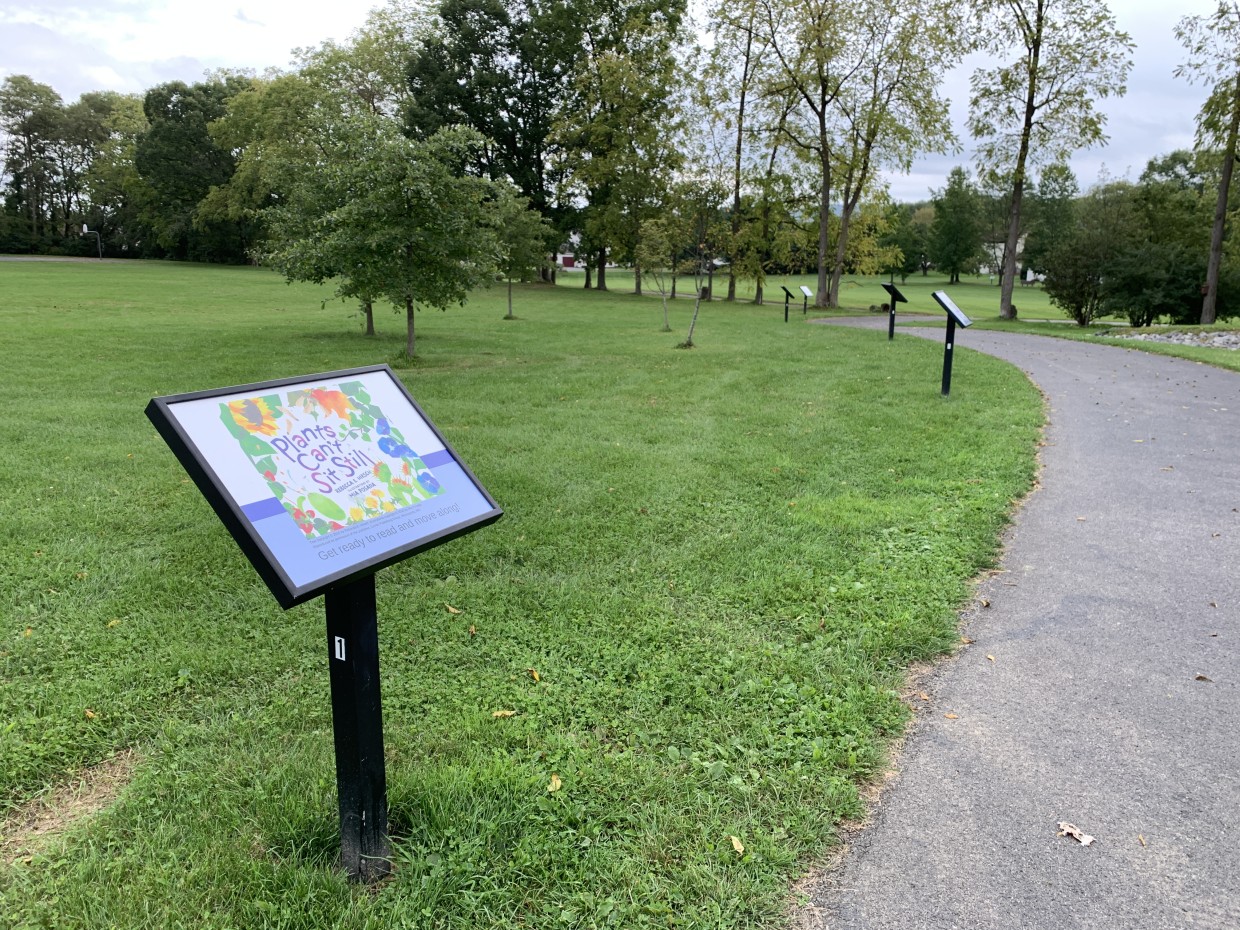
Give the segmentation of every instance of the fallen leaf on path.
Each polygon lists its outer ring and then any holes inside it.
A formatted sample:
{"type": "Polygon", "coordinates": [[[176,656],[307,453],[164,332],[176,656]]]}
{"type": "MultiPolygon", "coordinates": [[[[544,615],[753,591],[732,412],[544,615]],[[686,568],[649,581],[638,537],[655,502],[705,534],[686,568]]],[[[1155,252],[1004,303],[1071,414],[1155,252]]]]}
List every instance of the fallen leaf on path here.
{"type": "Polygon", "coordinates": [[[962,635],[960,638],[960,642],[965,645],[970,645],[974,643],[974,640],[966,636],[962,635]]]}
{"type": "Polygon", "coordinates": [[[993,655],[989,654],[987,654],[986,659],[994,664],[995,660],[995,659],[993,655]]]}
{"type": "Polygon", "coordinates": [[[948,713],[944,715],[946,719],[953,720],[959,719],[958,715],[952,713],[948,713]]]}
{"type": "Polygon", "coordinates": [[[984,598],[979,602],[983,608],[990,608],[991,604],[990,600],[984,598]]]}
{"type": "Polygon", "coordinates": [[[743,855],[745,851],[745,847],[739,838],[735,836],[730,836],[729,838],[733,847],[738,855],[743,855]]]}
{"type": "Polygon", "coordinates": [[[1218,604],[1214,601],[1210,601],[1212,602],[1209,602],[1209,606],[1213,608],[1217,608],[1218,604]]]}
{"type": "Polygon", "coordinates": [[[1089,846],[1095,841],[1094,837],[1084,833],[1076,825],[1066,822],[1059,822],[1057,836],[1069,836],[1075,839],[1083,846],[1089,846]]]}
{"type": "Polygon", "coordinates": [[[1196,681],[1207,682],[1212,682],[1212,679],[1203,674],[1198,674],[1195,678],[1196,681]]]}
{"type": "Polygon", "coordinates": [[[1140,844],[1143,848],[1147,847],[1147,843],[1143,835],[1138,834],[1138,840],[1140,844]]]}
{"type": "Polygon", "coordinates": [[[924,692],[919,692],[918,696],[922,701],[929,702],[930,700],[929,695],[924,692]]]}

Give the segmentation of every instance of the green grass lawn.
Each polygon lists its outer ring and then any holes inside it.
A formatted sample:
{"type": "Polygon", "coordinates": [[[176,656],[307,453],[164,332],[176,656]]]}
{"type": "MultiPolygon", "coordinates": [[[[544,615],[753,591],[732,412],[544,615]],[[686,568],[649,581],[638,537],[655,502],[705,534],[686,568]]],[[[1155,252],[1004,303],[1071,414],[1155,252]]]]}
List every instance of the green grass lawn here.
{"type": "Polygon", "coordinates": [[[0,900],[6,928],[776,927],[790,905],[789,882],[829,849],[836,823],[861,811],[857,787],[882,773],[885,747],[911,714],[899,697],[907,664],[949,651],[971,578],[994,561],[997,535],[1032,480],[1042,409],[1038,393],[1016,369],[974,352],[958,352],[951,399],[938,395],[941,349],[928,342],[804,324],[753,306],[704,306],[692,350],[679,350],[692,304],[677,302],[669,335],[656,300],[533,286],[518,289],[515,321],[504,321],[503,290],[476,295],[464,308],[418,314],[420,359],[397,373],[507,513],[499,523],[383,571],[376,579],[395,876],[377,889],[352,888],[332,866],[338,840],[324,620],[320,601],[282,613],[141,412],[152,396],[391,361],[403,345],[403,318],[381,312],[379,338],[367,339],[347,308],[263,270],[172,264],[11,264],[0,267],[0,312],[10,397],[0,427],[0,559],[0,804],[6,817],[0,900]],[[84,778],[121,751],[128,763],[107,807],[14,848],[28,802],[84,778]]]}

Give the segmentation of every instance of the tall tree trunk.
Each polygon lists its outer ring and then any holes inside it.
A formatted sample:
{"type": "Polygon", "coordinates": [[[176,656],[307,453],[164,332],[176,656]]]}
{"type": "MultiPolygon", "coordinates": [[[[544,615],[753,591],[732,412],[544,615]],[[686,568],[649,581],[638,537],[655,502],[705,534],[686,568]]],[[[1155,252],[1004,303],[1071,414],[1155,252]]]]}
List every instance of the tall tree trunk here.
{"type": "Polygon", "coordinates": [[[735,261],[741,221],[740,213],[741,203],[741,176],[744,124],[747,92],[751,66],[753,34],[752,16],[746,35],[746,42],[742,68],[742,80],[739,99],[733,169],[734,169],[731,227],[731,241],[729,245],[729,267],[727,301],[735,302],[736,288],[735,261]]]}
{"type": "Polygon", "coordinates": [[[597,259],[597,274],[596,289],[603,291],[607,291],[606,279],[605,275],[606,271],[606,263],[607,251],[605,246],[598,248],[597,259]]]}
{"type": "Polygon", "coordinates": [[[1019,148],[1013,174],[1012,193],[1001,275],[1000,318],[1007,320],[1016,319],[1016,309],[1011,305],[1017,272],[1017,251],[1019,244],[1021,210],[1026,179],[1026,168],[1033,122],[1036,114],[1036,95],[1038,87],[1039,66],[1044,24],[1044,14],[1039,4],[1034,36],[1030,48],[1024,117],[1019,148]]]}
{"type": "Polygon", "coordinates": [[[635,296],[642,296],[642,273],[640,264],[635,263],[634,266],[635,296]]]}
{"type": "Polygon", "coordinates": [[[510,274],[507,279],[507,313],[504,319],[515,319],[513,312],[513,280],[510,274]]]}
{"type": "Polygon", "coordinates": [[[416,345],[415,340],[415,305],[413,299],[408,295],[405,300],[407,320],[407,334],[406,355],[407,359],[412,360],[415,356],[416,345]]]}
{"type": "Polygon", "coordinates": [[[838,309],[841,280],[846,256],[847,240],[853,211],[846,203],[842,212],[839,232],[837,238],[835,260],[831,272],[828,295],[828,306],[838,309]]]}
{"type": "Polygon", "coordinates": [[[1238,134],[1240,130],[1240,74],[1237,74],[1235,93],[1222,165],[1211,238],[1210,249],[1200,323],[1205,326],[1215,323],[1217,318],[1217,296],[1221,265],[1230,185],[1234,169],[1238,134]]]}
{"type": "Polygon", "coordinates": [[[818,244],[818,270],[815,303],[816,307],[824,308],[829,306],[828,265],[830,205],[830,171],[828,159],[824,154],[823,159],[819,206],[820,210],[818,244]]]}
{"type": "Polygon", "coordinates": [[[585,265],[585,279],[584,288],[588,290],[592,288],[592,266],[587,262],[585,265]]]}
{"type": "Polygon", "coordinates": [[[763,285],[760,283],[755,284],[755,297],[753,303],[759,306],[763,305],[764,299],[763,285]]]}
{"type": "Polygon", "coordinates": [[[362,301],[362,309],[365,321],[365,336],[376,336],[374,325],[373,310],[373,302],[368,298],[362,301]]]}

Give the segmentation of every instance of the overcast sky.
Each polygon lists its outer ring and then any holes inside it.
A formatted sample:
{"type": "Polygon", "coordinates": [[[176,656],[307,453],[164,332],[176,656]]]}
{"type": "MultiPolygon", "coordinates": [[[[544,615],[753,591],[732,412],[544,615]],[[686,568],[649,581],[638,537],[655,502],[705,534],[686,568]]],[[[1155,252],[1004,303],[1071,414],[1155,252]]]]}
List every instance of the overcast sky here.
{"type": "MultiPolygon", "coordinates": [[[[235,0],[235,7],[194,0],[0,0],[0,77],[22,73],[53,87],[67,103],[92,89],[139,93],[168,80],[198,81],[206,71],[222,67],[263,69],[289,66],[292,48],[317,45],[327,39],[344,40],[363,23],[372,4],[364,0],[235,0]]],[[[1083,189],[1096,181],[1103,166],[1111,176],[1137,178],[1150,157],[1192,145],[1195,116],[1205,96],[1203,89],[1173,77],[1173,69],[1184,57],[1172,31],[1180,16],[1208,13],[1215,8],[1215,0],[1112,0],[1111,7],[1120,25],[1137,43],[1127,97],[1104,101],[1110,139],[1108,146],[1080,153],[1071,163],[1083,189]]],[[[928,199],[930,188],[940,188],[950,167],[971,161],[965,124],[969,66],[949,75],[946,90],[964,149],[960,154],[918,160],[910,174],[889,177],[892,196],[901,201],[928,199]]]]}

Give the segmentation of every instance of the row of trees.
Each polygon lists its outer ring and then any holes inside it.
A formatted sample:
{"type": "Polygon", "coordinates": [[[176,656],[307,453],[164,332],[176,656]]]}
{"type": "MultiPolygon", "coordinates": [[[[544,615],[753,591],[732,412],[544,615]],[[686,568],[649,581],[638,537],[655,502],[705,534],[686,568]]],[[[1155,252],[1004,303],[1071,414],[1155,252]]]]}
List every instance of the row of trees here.
{"type": "MultiPolygon", "coordinates": [[[[835,306],[842,274],[890,268],[905,248],[899,214],[886,201],[880,175],[908,168],[916,154],[957,149],[940,87],[943,75],[969,50],[986,49],[994,63],[972,76],[969,116],[982,186],[1002,205],[1001,313],[1011,317],[1018,244],[1028,225],[1032,180],[1076,149],[1105,140],[1099,99],[1123,92],[1133,44],[1100,0],[715,0],[702,31],[690,23],[685,0],[443,0],[433,9],[416,0],[388,0],[350,40],[297,51],[294,70],[264,75],[216,74],[197,84],[169,83],[136,97],[91,93],[67,107],[51,89],[18,75],[0,86],[5,192],[0,249],[83,249],[75,231],[88,222],[112,252],[226,262],[261,256],[295,276],[340,280],[341,292],[362,301],[391,298],[407,310],[438,287],[449,300],[533,235],[547,252],[571,237],[587,265],[586,285],[605,289],[608,263],[635,264],[639,291],[645,268],[728,262],[728,298],[742,276],[761,285],[772,270],[814,267],[819,306],[835,306]],[[443,263],[470,270],[450,286],[439,272],[398,297],[369,270],[382,256],[422,254],[442,239],[443,263]],[[448,205],[482,232],[453,247],[442,216],[448,205]],[[363,216],[384,216],[390,231],[361,223],[363,216]]],[[[1225,189],[1240,115],[1240,80],[1233,65],[1240,42],[1240,9],[1232,1],[1213,16],[1183,21],[1179,32],[1190,54],[1183,73],[1209,82],[1213,92],[1202,116],[1202,146],[1222,143],[1225,189]]]]}
{"type": "MultiPolygon", "coordinates": [[[[1136,182],[1104,177],[1083,194],[1072,171],[1064,165],[1046,166],[1029,187],[1022,216],[1018,269],[1020,279],[1036,274],[1054,304],[1082,326],[1102,315],[1124,315],[1136,326],[1145,326],[1164,316],[1181,325],[1199,321],[1208,273],[1212,224],[1222,167],[1214,152],[1181,150],[1152,159],[1136,182]]],[[[1001,262],[1009,205],[1003,191],[987,190],[962,167],[956,167],[930,203],[893,207],[888,237],[898,248],[895,259],[882,270],[904,278],[932,267],[958,282],[961,275],[983,271],[993,274],[1001,262]]],[[[1231,254],[1220,264],[1215,305],[1217,317],[1240,315],[1240,256],[1231,254]]],[[[1231,196],[1226,212],[1240,210],[1240,197],[1231,196]]]]}

